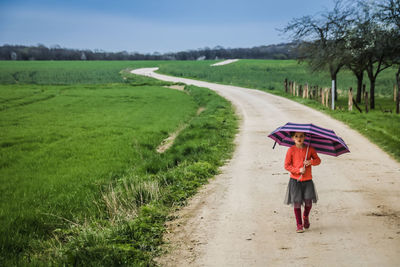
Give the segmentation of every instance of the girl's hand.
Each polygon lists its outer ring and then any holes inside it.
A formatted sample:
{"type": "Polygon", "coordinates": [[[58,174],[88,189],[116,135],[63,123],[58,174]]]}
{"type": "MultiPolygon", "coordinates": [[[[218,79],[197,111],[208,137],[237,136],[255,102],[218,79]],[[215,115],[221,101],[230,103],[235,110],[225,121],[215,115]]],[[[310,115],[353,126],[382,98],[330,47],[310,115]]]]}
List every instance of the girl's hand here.
{"type": "Polygon", "coordinates": [[[300,173],[303,174],[305,173],[305,168],[303,167],[301,168],[300,169],[300,173]]]}
{"type": "Polygon", "coordinates": [[[305,159],[304,164],[306,167],[311,165],[311,160],[306,160],[305,159]]]}

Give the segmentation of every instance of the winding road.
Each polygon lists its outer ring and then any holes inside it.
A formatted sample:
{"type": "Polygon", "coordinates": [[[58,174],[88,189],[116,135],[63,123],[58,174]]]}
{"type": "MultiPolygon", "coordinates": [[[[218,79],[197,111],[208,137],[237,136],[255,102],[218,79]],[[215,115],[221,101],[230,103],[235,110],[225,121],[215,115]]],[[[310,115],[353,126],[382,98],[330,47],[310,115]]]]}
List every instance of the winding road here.
{"type": "Polygon", "coordinates": [[[240,129],[235,139],[236,149],[231,160],[221,168],[221,173],[204,186],[196,196],[192,198],[187,206],[176,212],[177,219],[169,223],[165,238],[167,242],[166,248],[169,252],[156,260],[163,266],[382,266],[400,266],[400,164],[364,137],[344,124],[322,113],[287,99],[256,90],[168,76],[155,73],[156,68],[132,70],[134,74],[143,75],[166,81],[177,82],[209,88],[230,101],[241,119],[240,129]],[[313,174],[320,201],[312,207],[310,218],[311,226],[309,230],[301,234],[296,233],[295,220],[292,207],[283,205],[289,175],[283,167],[283,163],[287,148],[278,145],[272,151],[273,141],[267,137],[268,133],[287,122],[310,123],[332,129],[346,141],[351,152],[337,158],[321,155],[322,164],[313,168],[313,174]]]}

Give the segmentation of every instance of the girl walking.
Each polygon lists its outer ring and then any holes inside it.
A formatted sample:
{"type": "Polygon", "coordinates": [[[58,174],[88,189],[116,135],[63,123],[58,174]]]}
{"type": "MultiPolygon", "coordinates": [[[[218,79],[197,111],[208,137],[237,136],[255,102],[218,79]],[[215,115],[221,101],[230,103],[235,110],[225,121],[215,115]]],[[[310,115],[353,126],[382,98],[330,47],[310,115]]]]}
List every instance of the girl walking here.
{"type": "Polygon", "coordinates": [[[316,203],[318,198],[312,178],[312,173],[311,166],[319,165],[321,161],[315,150],[312,146],[306,147],[304,144],[305,134],[302,132],[291,132],[291,137],[295,144],[287,150],[284,166],[290,173],[290,179],[288,184],[285,202],[288,205],[293,205],[297,226],[297,232],[300,233],[304,232],[304,228],[307,229],[310,227],[309,215],[312,207],[312,202],[316,203]],[[301,207],[304,203],[304,212],[302,217],[301,207]]]}

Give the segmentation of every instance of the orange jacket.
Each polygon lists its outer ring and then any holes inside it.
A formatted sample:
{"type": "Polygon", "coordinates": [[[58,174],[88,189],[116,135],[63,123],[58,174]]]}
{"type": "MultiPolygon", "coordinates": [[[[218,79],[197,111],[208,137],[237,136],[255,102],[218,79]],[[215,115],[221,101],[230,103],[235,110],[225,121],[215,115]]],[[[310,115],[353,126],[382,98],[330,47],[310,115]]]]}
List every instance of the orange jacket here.
{"type": "MultiPolygon", "coordinates": [[[[286,156],[284,165],[285,169],[290,172],[290,177],[294,179],[298,179],[301,177],[300,168],[302,168],[306,156],[307,146],[305,146],[302,148],[298,148],[294,145],[288,149],[286,156]]],[[[321,160],[318,156],[314,148],[310,146],[308,151],[307,160],[311,160],[311,165],[315,166],[320,164],[321,160]]],[[[306,181],[312,179],[312,174],[311,167],[312,166],[308,166],[300,181],[306,181]]]]}

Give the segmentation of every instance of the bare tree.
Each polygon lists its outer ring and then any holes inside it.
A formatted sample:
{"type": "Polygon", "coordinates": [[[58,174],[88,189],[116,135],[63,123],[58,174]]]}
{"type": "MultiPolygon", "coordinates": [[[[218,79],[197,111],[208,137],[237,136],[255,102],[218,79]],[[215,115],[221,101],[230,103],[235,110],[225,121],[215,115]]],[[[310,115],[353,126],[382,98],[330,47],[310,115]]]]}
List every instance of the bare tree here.
{"type": "Polygon", "coordinates": [[[345,48],[345,37],[348,27],[352,24],[350,19],[351,11],[343,8],[341,0],[336,0],[334,10],[323,13],[318,16],[305,16],[293,19],[283,30],[284,33],[290,33],[292,39],[303,41],[299,51],[299,60],[307,62],[310,66],[312,71],[328,70],[330,74],[331,78],[334,82],[335,99],[337,99],[337,75],[340,69],[345,65],[346,61],[343,52],[345,48]]]}
{"type": "Polygon", "coordinates": [[[358,33],[363,42],[360,55],[366,61],[366,65],[365,69],[367,73],[370,83],[370,108],[375,109],[375,85],[378,74],[393,65],[393,58],[396,45],[393,41],[393,30],[390,29],[378,19],[382,12],[375,3],[371,2],[358,1],[358,7],[359,13],[357,22],[355,26],[358,33]]]}
{"type": "MultiPolygon", "coordinates": [[[[386,0],[382,2],[384,3],[379,4],[381,11],[379,14],[379,17],[384,24],[388,27],[391,33],[391,38],[392,56],[393,64],[398,66],[398,69],[396,73],[396,81],[398,90],[397,93],[397,99],[399,99],[400,83],[400,40],[400,1],[396,0],[386,0]]],[[[396,112],[399,113],[399,105],[397,102],[396,108],[396,112]]]]}

